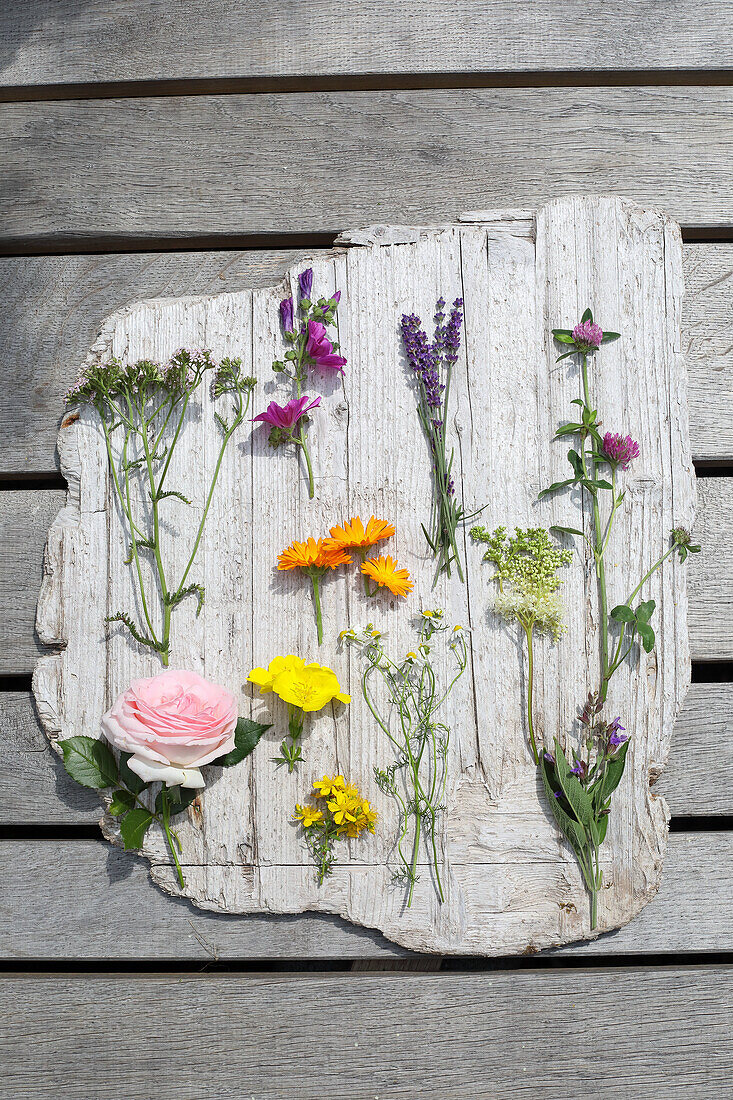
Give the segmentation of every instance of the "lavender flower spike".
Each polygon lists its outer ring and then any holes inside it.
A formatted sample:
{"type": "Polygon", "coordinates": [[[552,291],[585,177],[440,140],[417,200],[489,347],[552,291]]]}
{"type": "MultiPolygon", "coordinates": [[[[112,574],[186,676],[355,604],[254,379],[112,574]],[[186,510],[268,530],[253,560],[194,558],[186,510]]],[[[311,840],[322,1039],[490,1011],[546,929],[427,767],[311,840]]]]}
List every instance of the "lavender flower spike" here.
{"type": "Polygon", "coordinates": [[[606,432],[603,439],[603,451],[606,458],[613,466],[626,470],[632,460],[638,457],[640,452],[638,444],[630,435],[624,437],[617,433],[606,432]]]}
{"type": "Polygon", "coordinates": [[[589,320],[578,323],[572,330],[572,338],[577,348],[581,351],[588,352],[599,348],[603,339],[603,331],[598,324],[589,320]]]}
{"type": "Polygon", "coordinates": [[[310,299],[313,282],[313,268],[308,268],[299,275],[298,279],[300,294],[300,298],[310,299]]]}

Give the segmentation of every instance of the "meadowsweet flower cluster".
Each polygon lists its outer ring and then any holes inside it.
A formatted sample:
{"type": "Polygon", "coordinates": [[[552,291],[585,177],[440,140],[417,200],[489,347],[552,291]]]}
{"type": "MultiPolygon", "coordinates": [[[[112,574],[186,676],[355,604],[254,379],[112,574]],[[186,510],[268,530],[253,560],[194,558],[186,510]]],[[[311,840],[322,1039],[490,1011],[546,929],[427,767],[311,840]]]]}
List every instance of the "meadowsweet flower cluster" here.
{"type": "Polygon", "coordinates": [[[395,595],[406,597],[413,587],[409,572],[399,567],[397,560],[388,555],[368,558],[367,552],[379,542],[386,540],[395,534],[395,527],[387,521],[371,516],[365,526],[357,515],[341,526],[335,526],[330,529],[330,537],[315,539],[311,537],[305,542],[294,542],[279,554],[278,569],[284,571],[298,569],[311,579],[317,625],[318,645],[322,644],[323,634],[320,583],[327,571],[353,562],[352,553],[360,559],[366,594],[371,597],[375,596],[379,588],[386,588],[395,595]]]}
{"type": "Polygon", "coordinates": [[[280,756],[274,759],[279,765],[286,764],[290,773],[302,758],[301,738],[306,714],[320,711],[332,701],[348,704],[352,697],[342,691],[336,674],[328,667],[314,662],[308,664],[299,656],[291,654],[273,658],[267,668],[258,666],[249,673],[246,681],[258,687],[261,694],[274,693],[288,705],[288,730],[290,742],[283,740],[280,747],[280,756]]]}
{"type": "Polygon", "coordinates": [[[436,891],[441,903],[444,899],[438,850],[437,821],[444,808],[443,801],[446,783],[450,728],[437,714],[468,665],[467,631],[459,626],[450,628],[441,609],[422,611],[418,625],[418,646],[403,657],[393,659],[386,652],[383,634],[370,623],[361,631],[349,627],[339,635],[344,643],[361,651],[364,663],[362,690],[366,704],[394,753],[394,762],[387,767],[375,769],[375,780],[380,790],[390,795],[397,803],[400,824],[397,845],[398,866],[393,881],[407,889],[407,907],[411,906],[415,884],[418,880],[417,867],[422,843],[427,843],[436,891]],[[434,635],[445,634],[454,669],[445,687],[441,689],[433,664],[434,635]]]}
{"type": "Polygon", "coordinates": [[[461,582],[463,573],[456,540],[457,526],[473,516],[467,516],[456,499],[453,472],[454,451],[447,452],[446,433],[452,372],[458,360],[463,316],[463,299],[456,297],[446,323],[445,299],[441,297],[436,304],[434,339],[430,344],[417,314],[404,314],[400,322],[404,349],[416,386],[418,398],[418,414],[429,445],[433,480],[433,500],[430,533],[424,528],[427,540],[437,563],[437,574],[444,572],[449,576],[454,562],[461,582]]]}
{"type": "Polygon", "coordinates": [[[294,818],[302,826],[307,844],[318,870],[318,884],[322,884],[326,876],[331,874],[334,860],[334,841],[339,838],[355,839],[365,832],[374,833],[377,816],[368,799],[363,798],[355,784],[346,781],[343,775],[332,776],[324,775],[322,779],[314,782],[312,795],[315,805],[296,804],[294,818]]]}
{"type": "Polygon", "coordinates": [[[125,523],[129,546],[126,563],[134,572],[141,614],[136,621],[130,612],[120,609],[107,618],[108,623],[120,623],[138,644],[158,652],[164,666],[169,665],[172,614],[186,597],[196,596],[198,615],[205,599],[204,585],[189,581],[225,452],[231,438],[245,417],[256,379],[242,375],[240,359],[224,358],[218,365],[206,349],[179,349],[164,366],[146,359],[127,364],[118,359],[86,366],[66,399],[72,404],[91,404],[98,412],[106,446],[112,484],[125,523]],[[212,396],[216,399],[228,398],[230,412],[225,416],[217,407],[213,417],[221,435],[221,445],[186,565],[175,581],[166,565],[166,509],[192,506],[190,500],[168,483],[172,460],[192,400],[207,376],[212,379],[212,396]],[[156,587],[151,589],[146,564],[151,563],[156,587]]]}
{"type": "Polygon", "coordinates": [[[311,398],[301,392],[309,380],[309,370],[329,374],[343,374],[347,360],[338,354],[339,344],[330,339],[327,332],[328,327],[337,326],[336,315],[342,292],[337,291],[329,298],[322,297],[314,304],[311,299],[313,286],[313,268],[307,268],[298,276],[298,301],[296,306],[291,296],[283,300],[279,307],[284,339],[289,346],[283,360],[275,360],[272,370],[294,387],[296,396],[283,405],[271,401],[266,410],[254,417],[254,421],[270,425],[269,444],[274,448],[291,443],[303,457],[306,464],[309,498],[314,497],[314,477],[306,433],[310,413],[321,404],[321,396],[311,398]]]}

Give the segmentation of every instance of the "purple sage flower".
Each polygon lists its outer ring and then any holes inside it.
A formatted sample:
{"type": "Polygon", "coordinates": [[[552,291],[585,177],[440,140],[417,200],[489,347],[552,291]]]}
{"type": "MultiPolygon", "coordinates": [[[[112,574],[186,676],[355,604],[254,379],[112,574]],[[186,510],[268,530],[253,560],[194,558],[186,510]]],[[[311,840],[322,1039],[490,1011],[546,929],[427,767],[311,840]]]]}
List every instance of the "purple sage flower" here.
{"type": "Polygon", "coordinates": [[[545,760],[549,762],[551,765],[555,766],[556,762],[553,754],[544,751],[543,755],[545,760]]]}
{"type": "Polygon", "coordinates": [[[574,766],[570,769],[570,773],[578,777],[581,781],[586,778],[588,770],[588,765],[581,759],[576,759],[574,766]]]}
{"type": "Polygon", "coordinates": [[[640,453],[638,443],[629,435],[624,437],[619,434],[607,432],[603,439],[603,451],[608,461],[613,465],[625,471],[632,460],[638,457],[640,453]]]}
{"type": "Polygon", "coordinates": [[[299,289],[301,298],[310,299],[313,282],[313,268],[308,268],[298,276],[299,289]]]}
{"type": "Polygon", "coordinates": [[[252,418],[253,421],[267,423],[286,432],[291,432],[301,418],[321,403],[321,396],[317,397],[308,405],[309,397],[305,395],[299,399],[291,399],[285,406],[281,406],[274,402],[270,403],[266,411],[252,418]]]}
{"type": "Polygon", "coordinates": [[[306,353],[317,367],[323,370],[338,371],[342,373],[347,360],[334,352],[331,342],[327,337],[325,327],[322,323],[310,320],[308,324],[308,336],[306,344],[306,353]]]}
{"type": "Polygon", "coordinates": [[[600,347],[603,337],[603,332],[599,325],[591,321],[584,321],[576,325],[572,331],[572,337],[575,344],[581,351],[586,351],[596,350],[600,347]]]}
{"type": "Polygon", "coordinates": [[[293,298],[290,297],[280,302],[280,314],[283,327],[286,332],[294,332],[294,307],[293,298]]]}
{"type": "Polygon", "coordinates": [[[629,739],[627,735],[619,731],[624,731],[625,727],[621,726],[621,722],[620,717],[616,717],[610,724],[608,728],[608,745],[615,749],[622,745],[629,739]]]}

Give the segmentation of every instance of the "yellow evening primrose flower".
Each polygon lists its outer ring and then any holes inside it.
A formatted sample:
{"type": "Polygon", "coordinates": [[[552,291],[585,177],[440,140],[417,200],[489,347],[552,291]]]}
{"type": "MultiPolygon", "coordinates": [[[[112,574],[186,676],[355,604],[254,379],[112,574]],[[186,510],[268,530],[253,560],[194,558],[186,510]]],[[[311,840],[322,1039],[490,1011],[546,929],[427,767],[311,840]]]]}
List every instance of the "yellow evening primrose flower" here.
{"type": "Polygon", "coordinates": [[[297,803],[295,818],[302,822],[303,827],[307,829],[315,823],[323,820],[323,815],[322,811],[314,807],[308,806],[302,806],[297,803]]]}
{"type": "Polygon", "coordinates": [[[346,704],[351,701],[350,695],[342,692],[336,674],[329,668],[312,662],[300,669],[288,669],[275,676],[270,689],[284,701],[306,712],[314,712],[320,710],[334,699],[346,704]]]}
{"type": "Polygon", "coordinates": [[[264,694],[272,691],[274,679],[279,675],[286,672],[296,672],[305,668],[305,660],[295,655],[291,655],[275,657],[270,663],[267,669],[260,667],[252,668],[247,680],[260,688],[260,693],[264,694]]]}

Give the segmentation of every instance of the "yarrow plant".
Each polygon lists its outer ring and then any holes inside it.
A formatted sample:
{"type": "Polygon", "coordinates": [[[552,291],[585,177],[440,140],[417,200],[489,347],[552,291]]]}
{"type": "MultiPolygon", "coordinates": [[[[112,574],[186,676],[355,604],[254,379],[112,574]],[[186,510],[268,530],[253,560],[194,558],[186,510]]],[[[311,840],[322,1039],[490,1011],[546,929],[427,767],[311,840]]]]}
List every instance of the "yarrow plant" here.
{"type": "Polygon", "coordinates": [[[375,768],[375,779],[380,790],[394,797],[399,811],[399,834],[397,842],[398,869],[393,880],[407,889],[407,907],[411,907],[415,883],[420,879],[417,870],[423,832],[427,837],[436,890],[440,901],[444,900],[436,831],[439,816],[444,810],[443,800],[446,782],[450,727],[436,715],[466,668],[468,661],[466,633],[460,625],[450,629],[441,609],[422,611],[418,632],[418,648],[395,661],[386,654],[382,634],[370,624],[360,632],[348,628],[341,633],[342,642],[361,649],[365,664],[362,680],[363,696],[372,715],[394,751],[395,761],[384,769],[375,768]],[[432,663],[433,635],[446,633],[455,671],[442,690],[432,663]],[[385,690],[377,697],[377,681],[385,690]]]}
{"type": "Polygon", "coordinates": [[[294,818],[302,827],[307,844],[317,868],[319,886],[332,873],[335,841],[340,838],[357,838],[365,832],[374,833],[377,814],[367,799],[363,798],[355,784],[346,781],[342,775],[332,776],[324,775],[322,779],[314,781],[312,797],[315,805],[296,805],[294,818]]]}
{"type": "Polygon", "coordinates": [[[236,698],[227,689],[204,679],[196,673],[169,669],[153,677],[134,681],[100,720],[105,741],[79,735],[59,742],[68,775],[85,787],[111,791],[107,812],[118,820],[120,835],[125,849],[139,849],[151,824],[160,826],[176,868],[179,886],[185,885],[180,859],[181,843],[170,821],[187,810],[206,785],[200,768],[209,764],[226,769],[239,763],[251,753],[269,726],[238,717],[236,698]],[[117,758],[111,749],[120,750],[117,758]]]}
{"type": "Polygon", "coordinates": [[[287,765],[290,774],[302,757],[301,739],[306,714],[320,711],[334,700],[344,704],[350,703],[352,697],[342,691],[336,675],[329,667],[314,663],[307,664],[302,658],[292,655],[274,657],[267,667],[255,667],[249,674],[247,680],[260,688],[260,694],[274,693],[288,705],[288,730],[290,741],[284,740],[280,746],[280,755],[274,759],[278,765],[287,765]]]}
{"type": "Polygon", "coordinates": [[[135,622],[129,612],[118,609],[106,621],[123,623],[136,642],[157,652],[164,666],[169,665],[172,614],[187,596],[196,596],[198,616],[206,596],[203,584],[189,581],[227,446],[246,415],[255,379],[242,375],[240,359],[225,358],[217,365],[207,350],[180,350],[164,365],[145,359],[126,365],[116,359],[87,367],[67,397],[68,404],[93,406],[100,417],[115,494],[125,522],[129,545],[126,562],[135,572],[143,622],[135,622]],[[228,412],[214,411],[221,442],[188,559],[180,575],[173,579],[166,561],[163,511],[171,505],[190,507],[191,501],[168,482],[172,461],[190,403],[206,380],[210,378],[213,397],[229,400],[228,412]],[[150,557],[158,581],[155,594],[145,582],[144,560],[150,557]],[[160,605],[157,615],[154,600],[160,605]]]}
{"type": "Polygon", "coordinates": [[[568,565],[572,559],[572,550],[562,550],[553,544],[548,532],[544,528],[516,529],[513,538],[509,537],[503,526],[490,533],[482,526],[475,526],[470,533],[472,539],[487,546],[483,560],[495,565],[494,579],[498,584],[498,592],[494,599],[494,610],[509,623],[519,623],[525,635],[528,657],[527,692],[527,719],[530,744],[535,764],[539,764],[540,756],[535,736],[533,707],[534,685],[534,641],[536,633],[546,633],[557,641],[564,630],[562,601],[559,592],[562,583],[558,575],[559,568],[568,565]]]}
{"type": "Polygon", "coordinates": [[[457,542],[456,532],[459,525],[475,517],[479,512],[466,515],[456,497],[453,469],[454,451],[447,452],[446,433],[452,375],[459,354],[463,314],[463,299],[456,297],[446,323],[445,299],[441,297],[436,304],[434,340],[429,343],[420,318],[415,314],[403,314],[401,321],[401,331],[404,348],[416,385],[418,400],[418,414],[430,448],[433,482],[433,501],[430,531],[423,524],[423,531],[437,563],[436,581],[441,572],[450,576],[454,563],[461,582],[464,578],[457,542]]]}
{"type": "Polygon", "coordinates": [[[280,314],[285,342],[290,345],[283,359],[273,362],[273,371],[287,379],[295,389],[295,397],[282,406],[273,401],[265,411],[252,419],[270,425],[269,442],[273,448],[292,443],[303,456],[307,469],[309,498],[314,498],[314,477],[307,439],[308,414],[322,403],[320,396],[312,400],[301,392],[308,381],[308,369],[329,373],[342,373],[347,360],[338,354],[339,344],[330,340],[327,333],[328,327],[337,326],[336,315],[341,295],[339,290],[329,298],[320,298],[314,305],[311,299],[313,284],[313,269],[309,267],[298,276],[299,291],[297,307],[291,296],[280,303],[280,314]]]}

